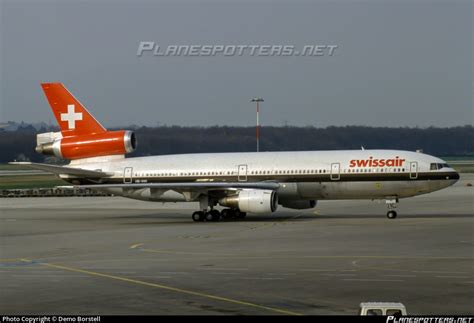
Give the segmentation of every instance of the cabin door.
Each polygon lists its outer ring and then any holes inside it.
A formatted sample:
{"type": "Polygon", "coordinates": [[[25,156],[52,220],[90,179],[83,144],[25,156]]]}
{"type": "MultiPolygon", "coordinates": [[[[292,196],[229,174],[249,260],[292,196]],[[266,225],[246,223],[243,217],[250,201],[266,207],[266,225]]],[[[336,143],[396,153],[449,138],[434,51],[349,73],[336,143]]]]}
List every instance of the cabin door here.
{"type": "Polygon", "coordinates": [[[331,180],[339,180],[340,178],[340,163],[332,163],[331,166],[331,174],[330,176],[331,180]]]}
{"type": "Polygon", "coordinates": [[[132,174],[133,168],[131,167],[126,167],[124,168],[123,183],[132,183],[132,174]]]}
{"type": "Polygon", "coordinates": [[[410,179],[417,179],[418,175],[417,170],[418,170],[418,166],[417,162],[410,162],[410,179]]]}
{"type": "Polygon", "coordinates": [[[238,181],[247,181],[247,165],[239,165],[238,168],[238,181]]]}

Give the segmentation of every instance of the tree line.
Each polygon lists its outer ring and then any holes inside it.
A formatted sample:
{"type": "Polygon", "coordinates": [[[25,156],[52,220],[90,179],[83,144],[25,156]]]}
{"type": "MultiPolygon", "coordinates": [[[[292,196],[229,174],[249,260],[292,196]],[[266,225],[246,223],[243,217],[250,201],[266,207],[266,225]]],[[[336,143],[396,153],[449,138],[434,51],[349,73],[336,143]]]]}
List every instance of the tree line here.
{"type": "MultiPolygon", "coordinates": [[[[411,128],[407,127],[393,128],[383,127],[349,126],[340,127],[332,126],[324,128],[284,126],[276,127],[262,127],[260,133],[260,151],[332,150],[345,149],[394,149],[414,151],[420,149],[425,153],[440,156],[474,156],[474,129],[471,125],[446,128],[431,127],[427,128],[411,128]]],[[[141,156],[188,153],[215,152],[250,152],[256,150],[255,127],[239,127],[223,126],[201,127],[159,126],[157,127],[133,127],[138,140],[138,148],[129,156],[141,156]]],[[[35,153],[36,134],[40,132],[59,131],[55,128],[45,129],[38,131],[31,127],[23,127],[13,131],[6,131],[0,132],[0,162],[4,163],[15,160],[27,160],[37,162],[45,162],[45,156],[35,153]]]]}

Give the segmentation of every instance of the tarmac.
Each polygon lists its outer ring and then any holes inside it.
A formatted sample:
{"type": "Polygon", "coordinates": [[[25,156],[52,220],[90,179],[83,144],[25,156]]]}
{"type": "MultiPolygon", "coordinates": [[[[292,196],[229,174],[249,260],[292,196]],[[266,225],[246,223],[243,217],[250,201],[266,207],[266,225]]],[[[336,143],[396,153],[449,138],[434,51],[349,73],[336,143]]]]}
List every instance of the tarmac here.
{"type": "Polygon", "coordinates": [[[195,203],[164,204],[130,200],[118,197],[64,197],[0,199],[0,314],[60,314],[195,315],[286,315],[357,314],[360,303],[370,301],[403,302],[409,314],[428,315],[454,314],[474,315],[474,187],[466,185],[474,182],[474,174],[461,174],[461,180],[455,185],[444,190],[400,201],[397,220],[387,220],[385,201],[320,201],[314,210],[292,210],[281,208],[273,215],[249,215],[243,220],[196,223],[191,220],[191,212],[198,207],[195,203]]]}

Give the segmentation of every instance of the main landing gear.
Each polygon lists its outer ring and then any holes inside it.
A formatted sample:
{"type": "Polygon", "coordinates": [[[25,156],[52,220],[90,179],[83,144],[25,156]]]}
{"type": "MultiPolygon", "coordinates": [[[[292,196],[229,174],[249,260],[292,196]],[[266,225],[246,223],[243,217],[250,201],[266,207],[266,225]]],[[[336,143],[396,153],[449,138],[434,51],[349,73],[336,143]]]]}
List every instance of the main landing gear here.
{"type": "Polygon", "coordinates": [[[212,222],[216,222],[222,219],[226,220],[233,219],[242,219],[246,217],[246,213],[241,211],[237,209],[224,209],[220,212],[214,209],[209,210],[211,211],[197,211],[192,214],[193,221],[198,222],[202,222],[207,221],[212,222]]]}
{"type": "Polygon", "coordinates": [[[387,199],[386,202],[388,210],[387,213],[387,218],[390,219],[395,219],[397,216],[396,208],[398,207],[398,198],[395,198],[391,199],[387,199]]]}

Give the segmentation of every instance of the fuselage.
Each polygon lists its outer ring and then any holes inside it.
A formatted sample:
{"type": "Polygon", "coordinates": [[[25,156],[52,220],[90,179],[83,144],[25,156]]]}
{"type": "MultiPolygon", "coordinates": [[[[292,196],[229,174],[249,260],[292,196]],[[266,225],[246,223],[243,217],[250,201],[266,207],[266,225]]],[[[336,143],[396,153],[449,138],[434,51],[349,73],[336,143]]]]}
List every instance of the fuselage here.
{"type": "MultiPolygon", "coordinates": [[[[117,156],[111,159],[94,158],[75,161],[70,166],[112,173],[109,177],[101,179],[102,184],[122,183],[221,182],[251,182],[272,181],[280,184],[278,194],[280,201],[301,200],[346,199],[374,199],[403,198],[431,192],[450,186],[459,179],[459,174],[441,159],[423,153],[394,150],[340,150],[333,151],[262,152],[254,153],[224,153],[188,154],[127,158],[117,156]]],[[[113,193],[132,198],[155,201],[181,201],[190,200],[182,194],[171,190],[157,194],[150,188],[134,190],[107,189],[113,193]]],[[[76,178],[76,183],[88,183],[76,178]]]]}

